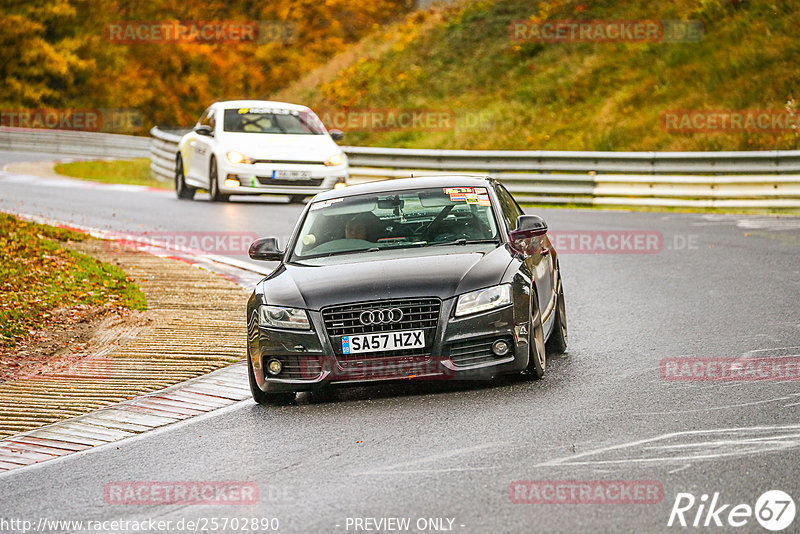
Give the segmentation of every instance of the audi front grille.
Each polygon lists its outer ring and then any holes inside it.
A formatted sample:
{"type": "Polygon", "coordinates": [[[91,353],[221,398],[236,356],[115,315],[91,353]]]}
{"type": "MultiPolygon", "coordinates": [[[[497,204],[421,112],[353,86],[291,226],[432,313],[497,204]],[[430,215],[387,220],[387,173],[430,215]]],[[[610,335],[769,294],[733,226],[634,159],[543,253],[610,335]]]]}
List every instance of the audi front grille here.
{"type": "Polygon", "coordinates": [[[322,314],[327,332],[330,337],[391,331],[420,329],[435,330],[438,324],[441,305],[441,300],[437,298],[420,298],[418,299],[398,299],[366,302],[329,307],[322,310],[322,314]]]}

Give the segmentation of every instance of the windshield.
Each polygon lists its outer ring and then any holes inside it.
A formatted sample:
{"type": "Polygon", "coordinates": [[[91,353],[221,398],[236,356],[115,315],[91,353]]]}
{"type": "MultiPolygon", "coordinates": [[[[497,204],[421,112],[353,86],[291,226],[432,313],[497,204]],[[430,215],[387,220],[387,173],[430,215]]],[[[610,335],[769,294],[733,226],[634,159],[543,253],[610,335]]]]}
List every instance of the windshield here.
{"type": "Polygon", "coordinates": [[[226,109],[224,113],[224,123],[223,128],[225,132],[277,134],[295,134],[318,135],[324,134],[325,130],[321,122],[313,112],[307,110],[302,112],[277,108],[241,108],[237,109],[226,109]]]}
{"type": "Polygon", "coordinates": [[[293,251],[293,259],[303,259],[365,251],[414,247],[424,247],[448,244],[466,244],[476,242],[498,241],[498,233],[487,189],[482,187],[449,187],[343,197],[317,202],[311,205],[293,251]]]}

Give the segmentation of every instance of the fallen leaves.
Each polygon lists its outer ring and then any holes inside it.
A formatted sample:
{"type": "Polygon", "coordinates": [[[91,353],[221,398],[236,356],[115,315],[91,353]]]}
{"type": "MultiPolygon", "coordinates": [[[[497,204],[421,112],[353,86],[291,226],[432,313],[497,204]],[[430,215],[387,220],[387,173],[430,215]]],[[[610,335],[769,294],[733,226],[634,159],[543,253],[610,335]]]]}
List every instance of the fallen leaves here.
{"type": "Polygon", "coordinates": [[[0,213],[0,322],[0,350],[6,351],[34,335],[53,320],[53,309],[68,308],[70,318],[77,320],[90,308],[101,307],[144,309],[146,303],[143,295],[132,279],[116,267],[63,247],[61,242],[86,240],[86,236],[68,229],[58,228],[20,220],[10,215],[0,213]]]}

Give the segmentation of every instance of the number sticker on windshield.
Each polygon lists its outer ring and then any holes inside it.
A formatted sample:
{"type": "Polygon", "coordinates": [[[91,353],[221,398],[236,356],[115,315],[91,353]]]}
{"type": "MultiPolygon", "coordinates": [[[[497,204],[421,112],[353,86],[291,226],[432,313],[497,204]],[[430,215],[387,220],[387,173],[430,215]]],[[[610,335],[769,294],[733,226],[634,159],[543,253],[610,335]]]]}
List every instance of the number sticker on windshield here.
{"type": "Polygon", "coordinates": [[[445,194],[449,195],[451,201],[455,202],[459,201],[482,206],[490,206],[490,200],[488,194],[487,189],[482,187],[449,187],[447,188],[443,188],[445,194]]]}

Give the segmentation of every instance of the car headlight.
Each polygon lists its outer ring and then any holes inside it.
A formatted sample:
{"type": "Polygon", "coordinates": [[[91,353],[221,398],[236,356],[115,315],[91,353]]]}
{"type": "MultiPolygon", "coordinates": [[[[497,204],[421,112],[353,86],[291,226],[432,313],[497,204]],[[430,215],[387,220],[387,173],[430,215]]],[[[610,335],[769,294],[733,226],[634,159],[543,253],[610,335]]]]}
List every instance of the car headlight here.
{"type": "Polygon", "coordinates": [[[243,163],[247,164],[251,164],[252,160],[247,156],[237,151],[227,151],[227,157],[228,161],[235,164],[243,163]]]}
{"type": "Polygon", "coordinates": [[[260,326],[288,329],[309,330],[310,326],[309,320],[306,311],[301,309],[262,305],[260,308],[259,319],[260,326]]]}
{"type": "Polygon", "coordinates": [[[345,160],[344,156],[341,152],[330,157],[324,164],[327,166],[335,166],[342,165],[345,160]]]}
{"type": "Polygon", "coordinates": [[[511,304],[511,284],[501,284],[492,287],[467,293],[459,296],[454,316],[459,317],[482,312],[502,307],[511,304]]]}

